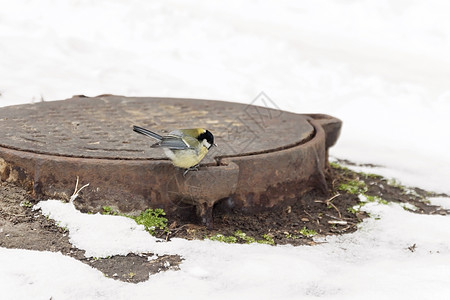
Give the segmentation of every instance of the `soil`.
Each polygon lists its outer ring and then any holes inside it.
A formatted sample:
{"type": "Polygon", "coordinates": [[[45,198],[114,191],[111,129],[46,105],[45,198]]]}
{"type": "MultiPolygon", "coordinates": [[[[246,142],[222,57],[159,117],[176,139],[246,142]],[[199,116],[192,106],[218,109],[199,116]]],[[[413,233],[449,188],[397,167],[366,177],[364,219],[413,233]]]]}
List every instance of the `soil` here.
{"type": "Polygon", "coordinates": [[[86,258],[84,250],[77,249],[69,242],[68,233],[62,228],[57,226],[53,220],[45,217],[38,211],[32,210],[32,205],[36,204],[27,191],[21,187],[15,185],[11,183],[0,182],[0,247],[9,248],[16,248],[32,250],[45,251],[60,252],[64,255],[70,256],[99,270],[106,276],[123,281],[136,283],[148,280],[149,276],[169,269],[177,270],[182,258],[176,255],[170,255],[158,256],[151,253],[133,254],[129,254],[125,256],[118,255],[106,258],[86,258]]]}
{"type": "MultiPolygon", "coordinates": [[[[275,244],[315,245],[312,234],[323,235],[342,234],[354,232],[361,221],[369,215],[350,209],[361,202],[357,195],[339,189],[341,184],[357,180],[363,181],[367,187],[366,195],[379,197],[386,201],[412,204],[416,208],[413,213],[449,215],[450,211],[427,203],[426,198],[434,196],[448,196],[430,192],[417,188],[404,188],[379,176],[357,173],[341,167],[334,166],[327,169],[328,193],[324,194],[313,191],[298,199],[296,203],[290,206],[276,207],[268,211],[252,214],[246,214],[239,211],[226,211],[221,209],[220,205],[216,206],[214,212],[214,228],[210,229],[180,218],[169,218],[169,233],[165,231],[157,232],[157,236],[169,240],[174,237],[189,239],[202,239],[219,235],[235,237],[234,243],[248,243],[247,237],[275,244]],[[245,236],[235,233],[242,232],[245,236]]],[[[121,255],[98,259],[85,257],[85,251],[76,248],[69,242],[68,233],[62,228],[57,226],[54,221],[45,217],[38,211],[31,210],[36,203],[25,189],[12,183],[0,182],[0,247],[59,252],[74,258],[99,270],[106,276],[122,281],[135,283],[148,280],[149,275],[168,270],[177,270],[183,259],[177,255],[158,256],[151,253],[121,255]]],[[[345,160],[344,164],[352,164],[345,160]]]]}
{"type": "MultiPolygon", "coordinates": [[[[266,240],[264,236],[272,238],[275,244],[308,245],[314,245],[313,236],[306,236],[299,233],[302,229],[313,231],[319,235],[326,235],[350,233],[357,230],[357,225],[369,215],[364,212],[352,212],[351,208],[361,203],[358,195],[339,190],[339,186],[350,181],[363,181],[368,189],[365,195],[379,197],[387,202],[408,203],[417,208],[416,210],[406,209],[418,214],[439,214],[443,215],[450,214],[450,210],[428,204],[425,198],[448,195],[429,192],[419,188],[410,188],[401,186],[382,177],[372,174],[366,174],[354,172],[344,167],[327,167],[326,177],[329,191],[325,194],[313,191],[298,199],[296,203],[286,207],[276,207],[268,211],[249,215],[238,210],[230,212],[221,211],[220,207],[215,208],[213,217],[214,221],[214,229],[208,229],[204,227],[191,224],[184,224],[183,220],[174,220],[171,227],[176,229],[171,231],[168,237],[179,237],[189,239],[200,239],[217,235],[232,236],[239,230],[258,240],[266,240]]],[[[245,239],[237,238],[237,243],[246,243],[245,239]]],[[[347,161],[340,161],[340,163],[357,165],[347,161]]]]}

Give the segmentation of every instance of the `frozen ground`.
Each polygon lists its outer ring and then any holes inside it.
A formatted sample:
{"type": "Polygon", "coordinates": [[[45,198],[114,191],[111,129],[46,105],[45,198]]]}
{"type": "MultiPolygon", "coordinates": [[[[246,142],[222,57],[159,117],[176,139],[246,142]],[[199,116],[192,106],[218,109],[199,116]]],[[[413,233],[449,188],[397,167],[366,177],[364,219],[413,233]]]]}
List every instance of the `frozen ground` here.
{"type": "MultiPolygon", "coordinates": [[[[333,156],[359,162],[380,165],[374,172],[396,178],[403,183],[450,194],[450,140],[448,136],[450,104],[450,18],[450,4],[444,0],[424,1],[381,0],[341,1],[322,0],[305,2],[229,1],[225,2],[175,1],[154,2],[134,1],[0,1],[0,106],[68,98],[75,94],[95,95],[105,93],[128,95],[206,98],[248,103],[263,90],[280,108],[296,112],[325,112],[344,120],[342,136],[332,151],[333,156]]],[[[70,228],[72,242],[94,256],[143,251],[180,254],[185,258],[180,271],[160,274],[143,283],[129,284],[105,278],[100,272],[70,258],[54,253],[0,249],[0,286],[5,299],[96,299],[122,299],[150,297],[211,299],[250,298],[306,299],[310,298],[337,299],[367,298],[380,299],[447,299],[450,289],[450,217],[414,215],[394,205],[366,207],[370,212],[381,217],[365,220],[357,233],[327,239],[326,243],[312,247],[273,247],[261,245],[227,245],[205,241],[160,243],[119,218],[80,215],[67,204],[43,202],[42,207],[70,228]],[[418,247],[414,252],[406,249],[414,244],[418,247]]],[[[438,198],[431,201],[448,206],[450,198],[438,198]]]]}

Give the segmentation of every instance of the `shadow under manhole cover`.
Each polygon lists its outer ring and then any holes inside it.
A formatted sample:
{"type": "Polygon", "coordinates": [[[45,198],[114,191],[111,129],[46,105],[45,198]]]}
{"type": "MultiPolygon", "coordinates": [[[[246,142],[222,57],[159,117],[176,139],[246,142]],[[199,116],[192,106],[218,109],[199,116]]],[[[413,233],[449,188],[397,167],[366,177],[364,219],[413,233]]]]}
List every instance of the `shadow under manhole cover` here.
{"type": "Polygon", "coordinates": [[[32,190],[35,197],[55,197],[68,199],[72,193],[78,176],[81,184],[90,184],[82,193],[76,204],[79,209],[86,211],[100,211],[104,204],[125,213],[136,213],[149,208],[163,208],[168,214],[185,212],[194,208],[203,223],[209,224],[214,204],[220,201],[229,207],[250,211],[264,209],[292,201],[312,189],[326,189],[324,170],[328,157],[328,148],[335,144],[340,132],[341,121],[328,115],[316,114],[295,114],[267,107],[206,100],[109,96],[85,97],[74,97],[68,100],[6,107],[0,110],[0,180],[17,182],[32,190]],[[161,149],[150,148],[152,141],[132,132],[132,125],[138,125],[162,133],[167,133],[174,129],[200,127],[210,129],[219,147],[212,148],[202,162],[199,170],[183,176],[184,171],[173,166],[161,149]]]}

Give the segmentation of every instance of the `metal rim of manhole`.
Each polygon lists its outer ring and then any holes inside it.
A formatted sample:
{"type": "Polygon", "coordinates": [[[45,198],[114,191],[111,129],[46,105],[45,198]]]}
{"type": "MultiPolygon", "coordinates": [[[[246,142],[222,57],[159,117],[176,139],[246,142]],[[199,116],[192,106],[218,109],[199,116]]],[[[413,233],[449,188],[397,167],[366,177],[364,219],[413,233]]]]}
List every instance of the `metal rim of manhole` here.
{"type": "Polygon", "coordinates": [[[340,132],[341,121],[331,116],[320,114],[296,114],[279,110],[274,102],[262,93],[262,101],[249,105],[230,102],[190,99],[115,96],[109,95],[94,97],[76,96],[68,100],[5,107],[0,109],[0,174],[2,180],[18,182],[32,190],[35,197],[56,197],[68,199],[72,192],[77,176],[83,184],[91,184],[84,191],[77,204],[82,210],[97,211],[106,204],[126,213],[138,212],[150,207],[162,207],[170,214],[194,206],[203,223],[210,223],[214,204],[224,200],[229,207],[249,211],[268,208],[295,200],[310,189],[325,189],[324,169],[327,162],[328,148],[335,144],[340,132]],[[206,128],[214,134],[218,147],[211,150],[201,164],[200,170],[183,177],[183,171],[174,167],[165,157],[161,149],[150,148],[151,141],[131,131],[134,124],[163,133],[179,128],[206,128]]]}

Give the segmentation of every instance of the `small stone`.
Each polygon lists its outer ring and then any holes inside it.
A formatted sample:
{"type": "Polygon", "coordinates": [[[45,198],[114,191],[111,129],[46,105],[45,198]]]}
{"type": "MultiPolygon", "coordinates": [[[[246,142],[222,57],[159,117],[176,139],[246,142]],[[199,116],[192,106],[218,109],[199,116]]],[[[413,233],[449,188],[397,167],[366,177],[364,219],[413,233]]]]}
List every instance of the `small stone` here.
{"type": "Polygon", "coordinates": [[[307,218],[301,218],[301,221],[304,222],[308,222],[311,221],[307,218]]]}
{"type": "Polygon", "coordinates": [[[347,222],[342,220],[332,220],[328,221],[328,224],[330,224],[334,225],[332,224],[341,225],[347,225],[347,222]]]}
{"type": "Polygon", "coordinates": [[[176,228],[177,226],[177,222],[175,221],[171,223],[169,227],[170,230],[172,230],[176,228]]]}

